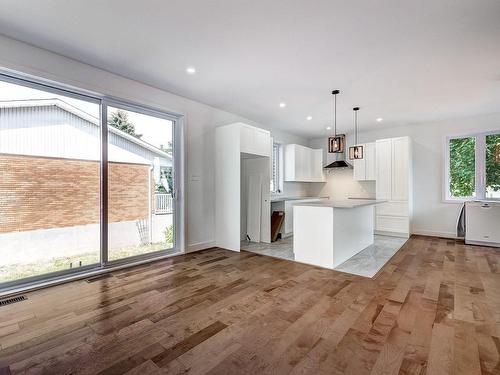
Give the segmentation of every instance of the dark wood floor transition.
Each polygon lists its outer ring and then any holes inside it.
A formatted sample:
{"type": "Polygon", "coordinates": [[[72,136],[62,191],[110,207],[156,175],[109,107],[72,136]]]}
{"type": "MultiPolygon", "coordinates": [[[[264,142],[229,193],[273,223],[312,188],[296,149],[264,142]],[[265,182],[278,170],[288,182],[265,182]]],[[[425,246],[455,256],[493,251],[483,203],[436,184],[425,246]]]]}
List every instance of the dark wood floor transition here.
{"type": "Polygon", "coordinates": [[[30,293],[26,301],[0,308],[0,373],[67,374],[288,374],[500,374],[500,250],[469,246],[450,240],[426,237],[413,237],[373,280],[246,252],[238,253],[216,249],[177,257],[132,269],[115,272],[113,276],[92,282],[80,281],[30,293]]]}

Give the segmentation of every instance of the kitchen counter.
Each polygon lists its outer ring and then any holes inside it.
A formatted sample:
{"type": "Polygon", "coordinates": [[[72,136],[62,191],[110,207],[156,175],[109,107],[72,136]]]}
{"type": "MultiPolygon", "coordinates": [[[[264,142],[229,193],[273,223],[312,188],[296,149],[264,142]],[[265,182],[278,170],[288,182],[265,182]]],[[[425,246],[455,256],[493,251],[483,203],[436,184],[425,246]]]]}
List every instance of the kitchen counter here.
{"type": "Polygon", "coordinates": [[[328,197],[307,196],[305,197],[300,196],[292,197],[282,197],[276,196],[278,197],[271,197],[271,202],[280,202],[296,200],[300,200],[319,199],[328,199],[328,197]]]}
{"type": "Polygon", "coordinates": [[[313,202],[307,203],[308,202],[300,203],[296,204],[296,206],[311,206],[320,207],[343,208],[353,208],[366,206],[380,204],[386,202],[386,200],[368,199],[349,199],[345,200],[325,200],[317,202],[313,202]]]}

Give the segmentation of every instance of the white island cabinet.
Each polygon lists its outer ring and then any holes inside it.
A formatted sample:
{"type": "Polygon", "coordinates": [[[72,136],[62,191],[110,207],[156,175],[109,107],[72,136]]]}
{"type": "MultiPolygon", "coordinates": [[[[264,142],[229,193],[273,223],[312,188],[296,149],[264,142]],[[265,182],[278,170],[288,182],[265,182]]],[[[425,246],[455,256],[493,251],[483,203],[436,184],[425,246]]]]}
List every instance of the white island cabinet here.
{"type": "Polygon", "coordinates": [[[294,220],[293,224],[294,232],[293,241],[295,260],[304,263],[332,269],[338,266],[374,242],[374,206],[384,202],[383,200],[368,200],[327,201],[305,204],[294,205],[294,220]]]}

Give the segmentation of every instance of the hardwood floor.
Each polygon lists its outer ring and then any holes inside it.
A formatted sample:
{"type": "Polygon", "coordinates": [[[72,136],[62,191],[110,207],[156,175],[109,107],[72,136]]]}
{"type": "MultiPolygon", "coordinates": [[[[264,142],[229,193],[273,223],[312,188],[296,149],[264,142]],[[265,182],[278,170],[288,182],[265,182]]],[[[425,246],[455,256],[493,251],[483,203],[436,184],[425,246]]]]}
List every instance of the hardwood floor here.
{"type": "Polygon", "coordinates": [[[0,307],[0,374],[181,374],[481,374],[500,374],[500,249],[466,246],[456,241],[427,237],[412,237],[373,280],[246,252],[238,253],[217,249],[177,257],[132,269],[116,272],[110,277],[88,282],[80,281],[29,293],[27,301],[0,307]]]}

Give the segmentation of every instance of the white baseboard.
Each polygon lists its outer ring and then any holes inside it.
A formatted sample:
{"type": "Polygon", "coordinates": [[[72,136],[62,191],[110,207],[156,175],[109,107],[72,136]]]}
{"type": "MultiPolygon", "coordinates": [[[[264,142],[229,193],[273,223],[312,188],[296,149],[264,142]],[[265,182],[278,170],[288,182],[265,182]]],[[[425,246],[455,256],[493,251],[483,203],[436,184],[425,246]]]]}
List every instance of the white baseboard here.
{"type": "Polygon", "coordinates": [[[374,234],[378,235],[382,235],[396,237],[404,238],[408,238],[411,236],[407,233],[404,233],[388,231],[375,230],[374,233],[374,234]]]}
{"type": "Polygon", "coordinates": [[[423,230],[413,229],[411,234],[427,236],[440,237],[454,239],[459,239],[459,237],[457,237],[456,233],[452,232],[445,232],[435,231],[423,230]]]}
{"type": "Polygon", "coordinates": [[[189,253],[198,251],[206,249],[213,247],[215,247],[215,241],[210,241],[212,242],[201,242],[187,245],[186,253],[189,253]]]}

